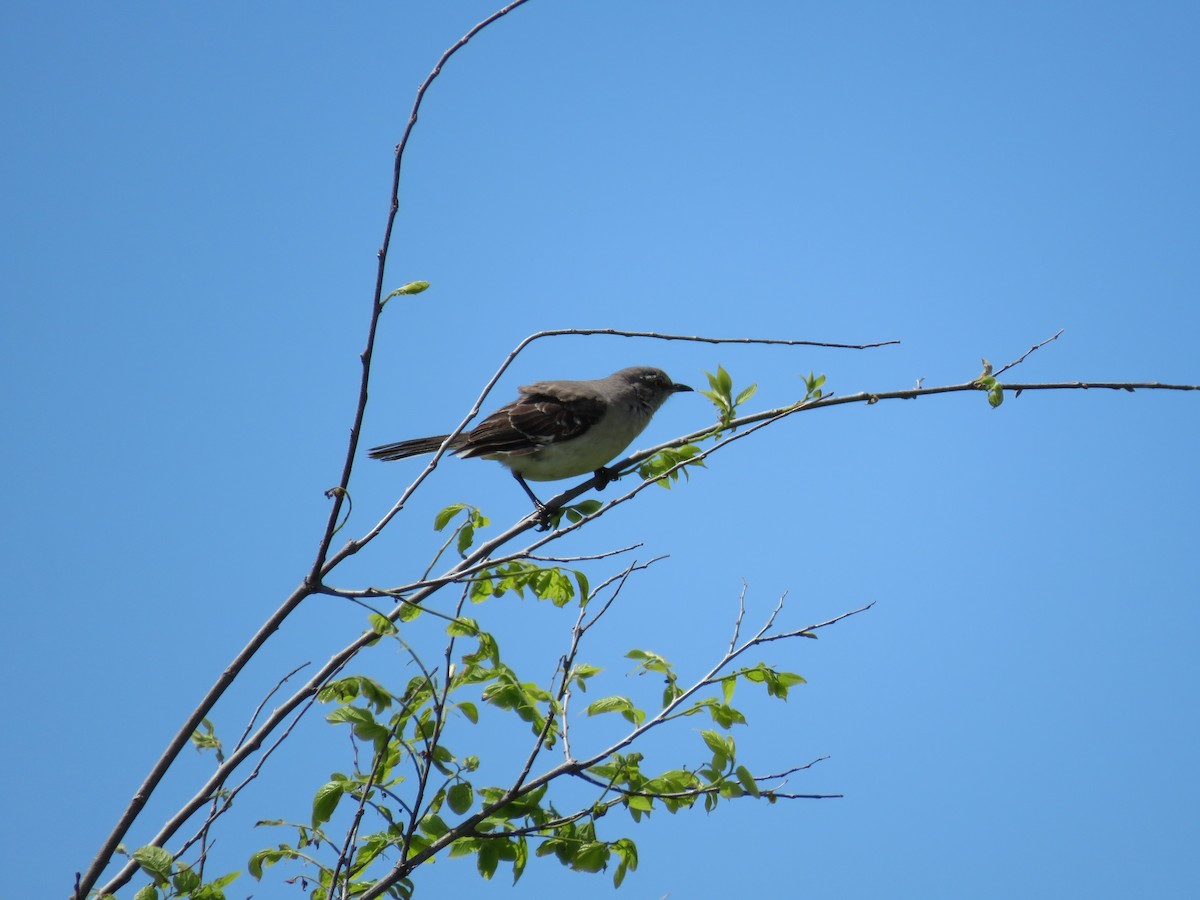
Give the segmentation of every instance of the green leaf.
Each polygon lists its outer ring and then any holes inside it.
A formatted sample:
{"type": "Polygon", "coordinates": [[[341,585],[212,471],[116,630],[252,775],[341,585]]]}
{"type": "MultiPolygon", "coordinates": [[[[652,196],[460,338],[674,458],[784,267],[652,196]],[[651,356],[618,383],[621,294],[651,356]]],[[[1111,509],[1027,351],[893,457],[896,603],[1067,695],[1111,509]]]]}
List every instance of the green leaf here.
{"type": "Polygon", "coordinates": [[[627,806],[631,809],[647,812],[653,811],[653,798],[639,794],[626,795],[625,801],[627,806]]]}
{"type": "Polygon", "coordinates": [[[614,887],[620,887],[628,870],[637,870],[638,858],[636,845],[629,838],[620,838],[611,845],[619,860],[618,866],[614,874],[614,887]]]}
{"type": "Polygon", "coordinates": [[[755,383],[744,389],[740,392],[734,400],[734,406],[740,406],[741,404],[755,395],[757,391],[758,385],[755,383]]]}
{"type": "Polygon", "coordinates": [[[160,894],[153,885],[146,885],[137,891],[132,900],[158,900],[160,894]]]}
{"type": "Polygon", "coordinates": [[[450,858],[456,858],[476,853],[484,840],[477,838],[464,837],[456,839],[450,846],[449,855],[450,858]]]}
{"type": "Polygon", "coordinates": [[[447,635],[453,637],[475,637],[480,633],[478,622],[474,619],[463,617],[460,617],[450,620],[446,628],[447,635]]]}
{"type": "Polygon", "coordinates": [[[383,636],[395,634],[399,631],[394,624],[385,616],[372,612],[369,616],[369,620],[372,630],[377,634],[383,636]]]}
{"type": "Polygon", "coordinates": [[[360,707],[347,705],[339,707],[329,714],[325,719],[332,724],[350,724],[356,737],[365,740],[377,740],[386,739],[390,732],[388,728],[377,722],[370,711],[360,707]]]}
{"type": "Polygon", "coordinates": [[[474,792],[470,783],[460,781],[450,787],[447,793],[447,802],[451,810],[457,814],[461,815],[471,808],[474,800],[474,792]]]}
{"type": "Polygon", "coordinates": [[[721,679],[721,684],[724,702],[728,705],[733,697],[736,685],[736,676],[728,676],[721,679]]]}
{"type": "Polygon", "coordinates": [[[665,658],[655,652],[634,649],[626,653],[626,658],[641,660],[639,666],[635,667],[635,671],[639,670],[669,675],[673,674],[672,666],[665,658]]]}
{"type": "Polygon", "coordinates": [[[449,829],[447,825],[440,817],[435,814],[430,813],[422,817],[417,825],[423,832],[436,839],[448,833],[449,829]]]}
{"type": "Polygon", "coordinates": [[[473,542],[475,531],[474,525],[468,524],[464,524],[459,531],[456,543],[456,548],[459,555],[465,557],[467,551],[471,546],[473,542]]]}
{"type": "Polygon", "coordinates": [[[231,883],[239,877],[241,873],[236,871],[225,874],[211,883],[219,887],[224,887],[231,883]]]}
{"type": "Polygon", "coordinates": [[[714,722],[722,727],[727,729],[736,724],[746,724],[745,716],[738,710],[728,705],[710,700],[704,704],[708,709],[714,722]]]}
{"type": "Polygon", "coordinates": [[[468,504],[460,503],[456,503],[446,507],[436,514],[434,522],[435,531],[442,531],[446,526],[459,512],[470,508],[468,504]]]}
{"type": "Polygon", "coordinates": [[[459,711],[473,724],[477,724],[479,717],[478,711],[476,706],[473,702],[467,701],[460,701],[453,706],[459,711]]]}
{"type": "Polygon", "coordinates": [[[199,753],[208,750],[214,750],[218,765],[224,762],[222,743],[216,735],[214,727],[208,718],[204,718],[200,726],[191,736],[191,741],[199,753]]]}
{"type": "Polygon", "coordinates": [[[517,883],[525,870],[528,860],[528,843],[523,835],[514,841],[512,845],[515,851],[513,861],[513,885],[517,883]]]}
{"type": "Polygon", "coordinates": [[[596,513],[603,505],[600,500],[588,499],[566,507],[562,510],[566,515],[570,522],[575,523],[582,521],[583,519],[596,513]]]}
{"type": "Polygon", "coordinates": [[[165,885],[170,878],[173,861],[172,855],[163,848],[148,845],[134,851],[132,857],[146,873],[152,877],[157,885],[165,885]]]}
{"type": "Polygon", "coordinates": [[[602,842],[593,841],[582,846],[574,855],[571,865],[572,870],[594,873],[606,868],[610,853],[608,845],[602,842]]]}
{"type": "MultiPolygon", "coordinates": [[[[257,880],[261,880],[265,866],[273,865],[282,859],[291,857],[292,851],[288,848],[282,846],[278,848],[268,848],[257,852],[252,855],[248,863],[248,869],[251,875],[257,880]]],[[[270,823],[258,823],[261,824],[283,824],[282,820],[270,823]]]]}
{"type": "Polygon", "coordinates": [[[715,392],[727,396],[731,394],[732,388],[732,378],[722,365],[718,365],[716,376],[708,373],[708,378],[710,385],[715,392]]]}
{"type": "Polygon", "coordinates": [[[191,896],[196,900],[225,900],[225,895],[222,889],[230,884],[240,876],[240,872],[234,871],[220,877],[194,890],[191,896]]]}
{"type": "Polygon", "coordinates": [[[385,832],[378,832],[367,837],[359,846],[353,860],[353,868],[360,871],[365,868],[393,844],[392,838],[385,832]]]}
{"type": "Polygon", "coordinates": [[[590,586],[589,581],[586,576],[582,571],[574,570],[572,573],[575,578],[581,600],[586,602],[590,595],[590,586]]]}
{"type": "Polygon", "coordinates": [[[318,789],[314,797],[312,809],[312,827],[315,829],[325,822],[329,821],[345,791],[345,782],[335,780],[327,783],[318,789]]]}
{"type": "Polygon", "coordinates": [[[182,894],[190,893],[200,886],[201,880],[200,875],[190,868],[180,868],[171,879],[171,883],[176,892],[182,894]]]}
{"type": "Polygon", "coordinates": [[[723,770],[730,759],[735,756],[733,739],[712,730],[701,730],[701,735],[706,745],[713,754],[713,768],[723,770]]]}
{"type": "Polygon", "coordinates": [[[595,701],[586,708],[586,713],[588,717],[613,712],[619,712],[622,716],[635,725],[640,725],[645,717],[645,712],[637,708],[629,698],[620,696],[610,696],[595,701]]]}
{"type": "Polygon", "coordinates": [[[735,775],[742,787],[747,793],[756,798],[760,796],[760,792],[756,782],[748,769],[744,766],[738,766],[735,770],[735,775]]]}
{"type": "Polygon", "coordinates": [[[726,751],[725,737],[715,731],[706,729],[701,731],[702,738],[707,746],[714,754],[719,753],[723,755],[726,751]]]}
{"type": "Polygon", "coordinates": [[[588,679],[603,671],[601,667],[583,663],[578,663],[571,670],[569,680],[572,684],[576,686],[582,691],[586,691],[588,679]]]}
{"type": "Polygon", "coordinates": [[[486,880],[490,880],[497,868],[500,856],[500,851],[495,841],[490,840],[481,843],[477,855],[477,868],[482,877],[486,880]]]}
{"type": "Polygon", "coordinates": [[[413,295],[426,291],[430,286],[430,282],[417,280],[406,284],[388,294],[384,301],[385,302],[395,296],[408,295],[413,295]]]}

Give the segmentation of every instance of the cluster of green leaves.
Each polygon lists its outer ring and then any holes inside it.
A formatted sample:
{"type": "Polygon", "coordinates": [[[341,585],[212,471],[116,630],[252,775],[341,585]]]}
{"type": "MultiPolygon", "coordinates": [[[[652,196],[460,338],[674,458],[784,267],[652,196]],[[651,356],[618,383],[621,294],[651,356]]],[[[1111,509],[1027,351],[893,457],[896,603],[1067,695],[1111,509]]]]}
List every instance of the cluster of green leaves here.
{"type": "MultiPolygon", "coordinates": [[[[546,722],[536,705],[545,698],[536,686],[521,682],[501,661],[495,640],[468,618],[453,619],[446,628],[451,638],[474,638],[474,645],[449,672],[449,680],[443,683],[438,674],[426,671],[409,679],[402,693],[394,694],[375,679],[357,674],[334,681],[321,690],[317,700],[334,706],[326,718],[331,724],[349,726],[354,743],[371,747],[370,765],[336,773],[314,793],[311,823],[299,824],[276,820],[259,824],[295,828],[297,841],[261,850],[250,859],[249,870],[256,879],[262,877],[265,868],[284,860],[306,862],[315,869],[311,894],[314,900],[325,900],[347,884],[352,895],[366,890],[376,880],[371,867],[379,860],[407,861],[429,849],[449,831],[443,813],[464,814],[477,804],[476,791],[468,777],[479,768],[478,756],[456,754],[444,738],[448,717],[456,716],[474,725],[480,717],[477,703],[462,696],[459,690],[469,685],[483,685],[482,698],[500,709],[511,708],[524,718],[546,722]],[[326,829],[340,806],[347,803],[359,812],[371,811],[381,827],[354,836],[351,855],[332,864],[319,859],[316,852],[324,846],[337,851],[343,844],[331,840],[326,829]],[[429,797],[423,802],[402,796],[403,784],[411,779],[419,786],[415,797],[429,797]]],[[[413,890],[410,879],[402,879],[388,890],[392,897],[409,897],[413,890]]]]}
{"type": "Polygon", "coordinates": [[[218,764],[222,764],[225,760],[222,744],[216,734],[211,720],[204,718],[200,726],[191,736],[191,742],[198,752],[209,750],[214,752],[218,764]]]}
{"type": "Polygon", "coordinates": [[[733,381],[731,375],[719,364],[716,373],[705,372],[711,389],[699,392],[713,403],[718,412],[719,420],[715,435],[730,429],[737,414],[738,407],[757,393],[757,383],[742,389],[735,397],[733,393],[733,381]]]}
{"type": "Polygon", "coordinates": [[[603,505],[600,501],[593,499],[587,499],[571,505],[556,509],[549,510],[547,525],[551,528],[558,528],[564,517],[572,524],[577,524],[598,511],[603,505]]]}
{"type": "MultiPolygon", "coordinates": [[[[225,900],[224,888],[239,876],[240,872],[232,872],[207,882],[203,880],[201,873],[189,864],[176,861],[166,849],[147,845],[133,852],[132,857],[151,879],[151,883],[145,885],[135,892],[132,900],[168,900],[172,898],[187,898],[191,900],[225,900]]],[[[100,900],[112,900],[111,895],[101,895],[100,900]]]]}
{"type": "MultiPolygon", "coordinates": [[[[722,798],[750,796],[774,799],[736,758],[736,745],[728,730],[747,721],[731,701],[738,681],[765,685],[768,695],[782,699],[803,678],[758,663],[684,689],[670,661],[650,650],[629,651],[637,674],[653,674],[664,682],[660,709],[652,715],[627,696],[606,696],[587,706],[587,716],[618,712],[630,725],[632,737],[677,718],[706,714],[716,727],[700,731],[708,757],[694,766],[647,773],[639,752],[610,752],[585,763],[567,764],[559,774],[579,777],[599,790],[599,797],[564,815],[549,799],[549,781],[503,786],[479,783],[480,757],[453,749],[466,728],[479,723],[481,705],[515,716],[534,736],[536,753],[555,747],[561,738],[566,691],[584,691],[601,669],[569,657],[558,688],[523,679],[501,657],[498,642],[473,619],[461,615],[446,621],[446,667],[429,670],[408,646],[393,618],[372,612],[370,629],[379,640],[396,640],[420,670],[397,693],[367,675],[348,675],[326,685],[316,699],[332,707],[325,720],[350,730],[355,762],[348,771],[335,771],[314,793],[310,821],[297,823],[279,819],[258,823],[294,831],[295,837],[254,853],[247,869],[256,880],[277,863],[301,864],[303,872],[294,877],[315,900],[363,893],[390,870],[387,895],[401,900],[413,896],[412,870],[434,855],[474,856],[480,875],[491,879],[503,862],[519,880],[531,856],[552,857],[575,871],[598,872],[613,864],[616,886],[638,865],[637,846],[625,835],[608,841],[598,834],[596,821],[616,807],[625,809],[635,823],[659,806],[673,813],[700,803],[711,811],[722,798]]],[[[518,559],[487,566],[472,574],[467,595],[475,603],[510,593],[547,600],[556,606],[588,603],[592,590],[584,572],[518,559]]],[[[135,856],[154,880],[137,900],[175,896],[219,900],[231,875],[205,886],[161,850],[146,848],[135,856]]],[[[439,531],[458,520],[444,550],[453,543],[464,557],[488,519],[473,505],[456,504],[439,512],[434,525],[439,531]]],[[[221,753],[221,743],[207,720],[192,738],[197,747],[221,753]]],[[[397,619],[404,624],[428,613],[420,605],[407,605],[397,619]]]]}
{"type": "Polygon", "coordinates": [[[459,555],[464,556],[473,543],[477,529],[483,528],[490,524],[490,520],[475,506],[463,503],[455,503],[439,511],[435,517],[434,524],[435,531],[443,531],[450,522],[459,514],[463,514],[463,520],[456,527],[453,535],[459,555]]]}
{"type": "Polygon", "coordinates": [[[989,405],[993,408],[999,407],[1003,401],[1004,392],[1003,385],[992,375],[993,367],[987,359],[982,358],[983,369],[980,375],[973,383],[976,387],[986,392],[989,405]]]}
{"type": "MultiPolygon", "coordinates": [[[[543,566],[523,560],[513,560],[509,562],[483,568],[473,576],[469,596],[474,604],[512,592],[524,599],[527,591],[540,600],[548,600],[558,607],[563,607],[577,596],[586,599],[589,594],[588,580],[583,572],[555,566],[543,566]]],[[[435,516],[434,530],[442,531],[456,517],[462,514],[462,520],[456,527],[453,537],[460,555],[465,557],[474,540],[476,530],[491,523],[477,508],[467,504],[457,503],[443,509],[435,516]]],[[[595,511],[601,505],[595,501],[587,501],[577,506],[586,508],[581,511],[571,507],[558,511],[558,515],[573,514],[581,517],[595,511]]],[[[401,617],[405,622],[419,615],[419,609],[414,609],[401,617]]],[[[372,620],[377,633],[383,625],[377,619],[372,620]]]]}
{"type": "Polygon", "coordinates": [[[514,560],[507,563],[483,569],[474,577],[470,592],[471,601],[477,603],[490,598],[498,598],[511,591],[523,598],[528,590],[539,600],[548,600],[558,607],[563,607],[577,596],[576,590],[578,586],[578,596],[586,598],[589,590],[587,578],[582,571],[564,569],[558,566],[543,566],[523,560],[514,560]]]}
{"type": "MultiPolygon", "coordinates": [[[[745,796],[762,797],[774,803],[775,797],[770,791],[763,791],[749,769],[736,761],[736,746],[733,736],[714,729],[703,729],[700,736],[711,755],[710,761],[693,768],[677,768],[652,776],[642,770],[643,755],[637,752],[618,754],[588,770],[588,775],[607,784],[618,796],[607,804],[623,804],[635,822],[651,812],[659,802],[670,814],[702,802],[707,812],[715,809],[720,800],[745,796]]],[[[738,669],[718,678],[722,697],[701,697],[684,706],[688,694],[680,687],[677,673],[665,658],[650,651],[635,649],[625,655],[637,662],[636,672],[661,674],[664,681],[661,718],[665,720],[706,713],[719,728],[726,731],[747,721],[743,713],[731,705],[738,680],[765,685],[769,696],[786,701],[789,688],[806,682],[799,674],[778,671],[764,663],[738,669]]],[[[648,714],[627,697],[611,696],[595,701],[586,708],[589,716],[616,712],[636,726],[642,726],[648,714]]]]}
{"type": "MultiPolygon", "coordinates": [[[[758,385],[754,383],[734,394],[733,377],[719,364],[716,373],[705,372],[711,389],[698,391],[713,403],[718,413],[718,423],[706,436],[715,440],[721,438],[726,432],[737,429],[734,422],[738,415],[739,407],[756,394],[758,385]]],[[[644,480],[657,479],[656,483],[667,489],[682,473],[686,478],[689,466],[685,464],[704,466],[704,459],[694,459],[701,451],[697,445],[689,443],[680,447],[666,449],[647,460],[639,467],[639,473],[644,480]]],[[[815,375],[811,372],[805,377],[806,393],[801,403],[822,399],[824,395],[822,389],[825,379],[825,375],[815,375]]]]}
{"type": "MultiPolygon", "coordinates": [[[[665,684],[655,720],[629,697],[605,696],[586,707],[589,717],[617,712],[637,731],[696,714],[708,715],[716,727],[699,732],[708,756],[702,763],[656,773],[643,771],[643,756],[637,752],[611,753],[595,764],[567,770],[600,789],[597,800],[565,815],[549,800],[549,782],[507,787],[475,783],[481,759],[455,752],[446,734],[451,718],[473,725],[479,722],[479,702],[525,721],[541,747],[551,748],[559,741],[563,694],[523,679],[502,660],[497,641],[474,620],[460,616],[447,623],[447,636],[470,644],[444,673],[422,670],[396,695],[376,680],[362,675],[347,676],[324,687],[317,699],[333,706],[326,720],[350,729],[355,746],[370,746],[369,764],[334,774],[315,791],[310,823],[275,820],[259,824],[294,828],[297,839],[260,850],[248,863],[252,876],[262,878],[265,868],[283,861],[304,863],[312,874],[305,879],[314,900],[326,900],[347,888],[353,896],[376,882],[383,866],[401,865],[403,877],[387,889],[390,897],[409,898],[414,889],[408,873],[430,855],[474,856],[479,874],[490,879],[504,862],[518,881],[531,856],[552,857],[575,871],[598,872],[614,864],[614,884],[619,885],[638,862],[636,844],[626,835],[607,841],[597,833],[597,821],[614,808],[624,808],[636,823],[659,806],[673,813],[700,803],[709,811],[723,799],[747,796],[775,799],[737,759],[734,739],[727,731],[747,718],[731,704],[738,681],[763,685],[770,696],[786,700],[789,688],[804,681],[799,675],[777,671],[764,663],[742,667],[686,691],[669,660],[651,650],[630,650],[636,673],[660,676],[665,684]],[[341,821],[353,820],[350,838],[337,841],[330,836],[329,824],[341,808],[341,821]],[[359,817],[366,813],[378,824],[358,830],[359,817]],[[701,696],[700,688],[719,688],[719,696],[701,696]]],[[[526,577],[527,569],[507,571],[493,580],[494,589],[508,576],[518,581],[504,590],[532,590],[553,600],[562,590],[563,580],[526,577]]],[[[572,661],[564,686],[584,692],[600,668],[572,661]]],[[[378,634],[399,639],[395,624],[380,616],[373,623],[378,634]]],[[[574,580],[582,603],[588,598],[587,580],[574,580]]]]}
{"type": "MultiPolygon", "coordinates": [[[[458,553],[465,558],[468,549],[473,545],[477,529],[490,525],[490,520],[476,507],[462,503],[455,503],[440,511],[435,518],[434,529],[441,532],[460,513],[464,514],[463,521],[458,524],[453,535],[458,553]]],[[[572,524],[578,523],[597,512],[603,504],[595,499],[588,499],[565,507],[549,510],[547,525],[556,529],[565,517],[572,524]]]]}
{"type": "Polygon", "coordinates": [[[594,819],[603,814],[603,810],[592,809],[564,817],[547,799],[548,785],[543,784],[511,800],[506,792],[495,787],[481,790],[481,801],[491,811],[478,822],[475,834],[455,839],[448,854],[453,857],[475,854],[478,872],[485,878],[491,878],[501,861],[511,865],[515,884],[522,875],[529,859],[530,842],[537,844],[533,854],[539,858],[553,855],[563,865],[575,871],[593,873],[605,870],[615,855],[618,860],[613,882],[619,887],[628,870],[637,868],[637,848],[628,837],[606,842],[597,836],[594,819]]]}
{"type": "Polygon", "coordinates": [[[825,396],[823,392],[822,387],[826,380],[825,375],[815,375],[811,370],[809,375],[804,377],[806,392],[801,404],[821,399],[825,396]]]}
{"type": "MultiPolygon", "coordinates": [[[[285,860],[306,863],[315,869],[311,891],[314,900],[327,900],[348,881],[351,894],[365,890],[374,881],[368,870],[381,856],[404,862],[428,850],[447,850],[450,856],[475,855],[479,873],[490,879],[502,861],[511,864],[515,881],[521,876],[529,857],[528,836],[558,840],[557,849],[538,851],[541,856],[552,852],[573,868],[595,872],[613,852],[621,856],[620,875],[637,862],[629,841],[615,842],[601,852],[573,820],[563,818],[545,799],[546,785],[527,791],[473,784],[469,777],[480,767],[477,756],[458,756],[445,741],[444,726],[449,716],[457,714],[473,725],[480,719],[476,702],[459,697],[466,688],[474,688],[483,702],[527,722],[546,748],[556,744],[561,706],[548,690],[521,678],[501,660],[496,640],[470,619],[457,618],[446,628],[451,638],[472,638],[474,645],[451,670],[444,686],[436,674],[426,673],[410,679],[402,695],[394,695],[376,680],[358,674],[331,683],[320,692],[318,700],[336,705],[326,718],[331,723],[350,726],[354,743],[371,745],[371,764],[350,774],[336,773],[315,792],[311,823],[299,824],[276,820],[259,824],[295,828],[298,839],[256,852],[248,866],[253,877],[261,879],[265,868],[285,860]],[[385,827],[356,837],[351,857],[343,868],[317,859],[321,847],[338,848],[325,828],[347,798],[358,809],[370,809],[385,827]],[[409,769],[421,787],[415,793],[429,798],[420,809],[399,794],[409,769]]],[[[583,664],[573,667],[568,682],[580,687],[600,669],[583,664]]],[[[388,890],[393,897],[410,897],[414,886],[404,878],[388,890]]]]}
{"type": "MultiPolygon", "coordinates": [[[[681,473],[689,478],[688,467],[679,465],[693,459],[701,450],[696,444],[686,444],[679,447],[664,449],[643,462],[638,469],[640,477],[644,480],[656,479],[656,484],[669,489],[672,483],[678,480],[681,473]]],[[[691,465],[705,466],[703,459],[693,461],[691,465]]]]}

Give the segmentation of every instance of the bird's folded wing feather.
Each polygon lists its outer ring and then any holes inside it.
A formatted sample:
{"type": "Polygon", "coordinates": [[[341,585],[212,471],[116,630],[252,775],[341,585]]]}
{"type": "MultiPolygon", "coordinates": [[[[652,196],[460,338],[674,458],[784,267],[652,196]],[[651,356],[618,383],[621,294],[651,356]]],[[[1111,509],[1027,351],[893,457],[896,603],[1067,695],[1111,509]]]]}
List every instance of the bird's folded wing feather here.
{"type": "Polygon", "coordinates": [[[554,384],[552,388],[543,387],[543,382],[520,387],[522,397],[491,414],[469,433],[466,445],[458,451],[461,457],[475,457],[498,453],[514,455],[528,455],[548,445],[572,439],[584,433],[603,416],[607,405],[593,390],[564,383],[554,384]]]}

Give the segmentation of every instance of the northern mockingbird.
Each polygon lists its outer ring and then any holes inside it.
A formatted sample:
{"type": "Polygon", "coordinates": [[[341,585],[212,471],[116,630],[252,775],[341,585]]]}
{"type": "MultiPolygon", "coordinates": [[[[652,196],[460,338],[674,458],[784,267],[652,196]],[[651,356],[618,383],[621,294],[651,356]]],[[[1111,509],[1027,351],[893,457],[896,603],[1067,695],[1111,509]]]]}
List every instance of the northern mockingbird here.
{"type": "MultiPolygon", "coordinates": [[[[507,467],[540,511],[546,509],[525,481],[552,481],[594,473],[602,487],[616,476],[604,466],[623,451],[644,430],[654,414],[672,394],[694,389],[674,382],[659,368],[639,366],[626,368],[602,379],[545,381],[519,387],[520,397],[489,415],[473,429],[457,435],[447,446],[460,457],[496,460],[507,467]]],[[[446,434],[382,445],[368,450],[371,459],[396,460],[436,451],[450,438],[446,434]]]]}

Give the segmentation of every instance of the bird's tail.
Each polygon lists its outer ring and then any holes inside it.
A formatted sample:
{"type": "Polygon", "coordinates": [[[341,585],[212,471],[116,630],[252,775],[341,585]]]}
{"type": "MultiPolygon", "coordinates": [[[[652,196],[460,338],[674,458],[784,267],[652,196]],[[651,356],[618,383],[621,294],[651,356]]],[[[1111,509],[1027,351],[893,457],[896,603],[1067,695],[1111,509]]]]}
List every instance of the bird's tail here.
{"type": "Polygon", "coordinates": [[[434,452],[447,440],[448,435],[434,436],[381,445],[368,450],[369,458],[392,461],[434,452]]]}

